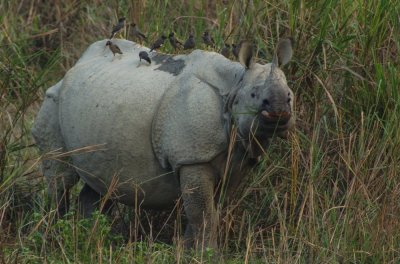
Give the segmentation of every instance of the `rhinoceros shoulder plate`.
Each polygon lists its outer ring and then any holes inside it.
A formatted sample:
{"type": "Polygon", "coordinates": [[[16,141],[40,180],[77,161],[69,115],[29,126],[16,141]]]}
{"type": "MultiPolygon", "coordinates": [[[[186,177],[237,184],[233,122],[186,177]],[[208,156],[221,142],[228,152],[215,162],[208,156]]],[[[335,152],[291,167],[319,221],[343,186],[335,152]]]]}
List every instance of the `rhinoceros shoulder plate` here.
{"type": "Polygon", "coordinates": [[[189,164],[201,163],[210,161],[220,153],[226,149],[227,143],[227,137],[225,132],[222,111],[222,103],[220,95],[206,83],[191,75],[176,80],[165,93],[163,97],[153,121],[152,130],[152,142],[155,153],[161,164],[164,168],[171,167],[176,170],[180,165],[189,164]]]}

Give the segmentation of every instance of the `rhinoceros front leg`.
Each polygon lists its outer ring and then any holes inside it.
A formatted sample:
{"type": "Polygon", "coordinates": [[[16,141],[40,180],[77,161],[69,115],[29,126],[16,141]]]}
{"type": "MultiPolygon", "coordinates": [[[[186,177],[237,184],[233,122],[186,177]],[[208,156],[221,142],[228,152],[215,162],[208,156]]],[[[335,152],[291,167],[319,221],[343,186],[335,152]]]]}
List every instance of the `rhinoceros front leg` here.
{"type": "Polygon", "coordinates": [[[101,206],[101,201],[103,198],[103,196],[94,190],[86,183],[85,183],[84,187],[81,189],[78,200],[78,204],[80,214],[85,218],[91,217],[92,214],[97,210],[101,210],[101,213],[106,213],[110,211],[112,207],[112,202],[111,200],[107,200],[104,204],[105,205],[101,206]]]}
{"type": "Polygon", "coordinates": [[[191,247],[193,246],[198,249],[205,249],[206,247],[217,248],[216,226],[217,222],[217,216],[214,201],[214,191],[216,175],[214,170],[210,164],[200,164],[198,165],[185,165],[180,170],[180,181],[184,208],[188,221],[188,225],[186,229],[184,238],[185,242],[185,247],[191,247]]]}

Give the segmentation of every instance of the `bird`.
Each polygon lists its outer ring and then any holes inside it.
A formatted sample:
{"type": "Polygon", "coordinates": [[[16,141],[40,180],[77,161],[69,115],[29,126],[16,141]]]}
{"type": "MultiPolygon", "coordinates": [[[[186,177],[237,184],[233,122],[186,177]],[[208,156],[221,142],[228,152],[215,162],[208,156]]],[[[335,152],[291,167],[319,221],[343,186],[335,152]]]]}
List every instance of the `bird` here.
{"type": "Polygon", "coordinates": [[[118,22],[113,28],[111,35],[109,39],[112,39],[118,31],[120,31],[125,25],[125,17],[120,17],[122,18],[119,18],[118,22]]]}
{"type": "Polygon", "coordinates": [[[214,44],[214,39],[212,37],[209,33],[208,31],[205,31],[202,36],[202,38],[205,45],[206,43],[206,46],[210,46],[213,47],[215,43],[214,44]]]}
{"type": "Polygon", "coordinates": [[[130,25],[132,28],[131,33],[132,31],[133,36],[141,40],[145,40],[146,38],[146,37],[138,28],[136,24],[137,23],[132,22],[130,25]]]}
{"type": "Polygon", "coordinates": [[[150,52],[159,48],[162,47],[164,43],[166,38],[168,38],[164,35],[166,34],[162,34],[162,36],[155,41],[151,46],[150,52]]]}
{"type": "Polygon", "coordinates": [[[113,55],[114,57],[116,53],[119,54],[123,54],[121,50],[117,45],[113,43],[109,40],[108,42],[107,40],[106,46],[109,46],[109,49],[112,51],[113,55]]]}
{"type": "Polygon", "coordinates": [[[142,51],[139,53],[140,63],[142,59],[146,61],[150,64],[151,64],[151,58],[150,60],[148,53],[146,51],[142,51]]]}
{"type": "Polygon", "coordinates": [[[192,33],[190,33],[189,37],[186,41],[183,46],[184,46],[184,50],[189,49],[194,49],[195,47],[195,42],[194,37],[192,33]]]}
{"type": "Polygon", "coordinates": [[[222,48],[220,52],[224,57],[229,58],[231,47],[231,45],[226,43],[225,43],[223,48],[222,48]]]}
{"type": "Polygon", "coordinates": [[[183,46],[183,45],[180,41],[175,38],[174,33],[175,32],[171,32],[169,35],[169,40],[171,45],[174,49],[175,51],[179,46],[183,46]]]}
{"type": "Polygon", "coordinates": [[[239,56],[240,46],[242,45],[238,44],[232,44],[232,53],[235,57],[237,60],[239,56]]]}

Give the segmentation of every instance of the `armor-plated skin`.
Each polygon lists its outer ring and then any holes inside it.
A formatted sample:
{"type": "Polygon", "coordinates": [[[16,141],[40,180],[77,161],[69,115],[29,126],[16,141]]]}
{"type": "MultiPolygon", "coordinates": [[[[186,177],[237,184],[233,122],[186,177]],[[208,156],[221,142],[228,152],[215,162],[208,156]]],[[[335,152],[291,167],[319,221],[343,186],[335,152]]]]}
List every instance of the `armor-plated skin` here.
{"type": "MultiPolygon", "coordinates": [[[[95,151],[72,154],[69,167],[65,162],[44,160],[43,169],[52,199],[60,202],[66,190],[72,187],[80,177],[86,183],[85,190],[92,189],[96,193],[104,195],[112,184],[114,197],[120,202],[130,205],[140,204],[144,208],[167,208],[174,205],[178,198],[182,197],[188,221],[185,238],[189,245],[202,239],[201,230],[205,232],[206,244],[216,247],[216,211],[213,199],[215,189],[223,174],[228,153],[230,131],[233,123],[237,127],[240,144],[236,144],[232,154],[232,174],[228,182],[228,192],[234,190],[261,152],[257,144],[252,144],[254,137],[267,148],[268,140],[274,133],[285,133],[293,124],[293,94],[287,85],[283,72],[276,65],[251,63],[251,58],[245,58],[250,52],[239,53],[240,63],[230,61],[218,53],[195,50],[191,54],[174,56],[158,54],[152,57],[152,64],[147,67],[131,67],[139,63],[139,52],[150,50],[126,40],[115,40],[119,47],[124,50],[124,56],[116,62],[110,62],[111,53],[104,53],[105,41],[99,41],[91,45],[74,67],[69,70],[64,79],[49,89],[32,131],[38,146],[43,153],[61,148],[64,152],[94,146],[95,151]]],[[[89,195],[81,194],[83,200],[89,195]]]]}

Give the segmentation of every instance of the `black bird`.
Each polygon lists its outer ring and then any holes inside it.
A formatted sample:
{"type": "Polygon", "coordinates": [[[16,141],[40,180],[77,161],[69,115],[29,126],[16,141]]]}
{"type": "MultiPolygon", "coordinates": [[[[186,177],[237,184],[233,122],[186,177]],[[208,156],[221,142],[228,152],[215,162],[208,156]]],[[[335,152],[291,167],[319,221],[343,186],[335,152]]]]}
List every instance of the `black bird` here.
{"type": "Polygon", "coordinates": [[[122,29],[125,25],[125,17],[120,17],[122,18],[119,18],[118,22],[113,28],[110,38],[111,40],[115,35],[116,33],[122,29]]]}
{"type": "Polygon", "coordinates": [[[232,54],[236,57],[234,58],[238,59],[240,49],[241,45],[242,44],[232,44],[232,54]]]}
{"type": "Polygon", "coordinates": [[[151,58],[150,60],[148,53],[146,51],[142,51],[139,53],[140,63],[142,59],[146,61],[150,64],[151,64],[151,58]]]}
{"type": "Polygon", "coordinates": [[[184,46],[184,50],[189,49],[194,49],[195,47],[195,42],[193,34],[191,33],[189,36],[189,37],[186,41],[183,46],[184,46]]]}
{"type": "Polygon", "coordinates": [[[106,46],[109,46],[109,48],[112,52],[115,57],[115,54],[123,54],[119,47],[115,44],[113,43],[109,40],[108,42],[107,40],[106,46]]]}
{"type": "Polygon", "coordinates": [[[169,35],[169,40],[171,45],[174,49],[175,51],[178,48],[183,46],[183,45],[180,41],[175,38],[174,33],[175,32],[171,32],[169,35]]]}
{"type": "Polygon", "coordinates": [[[168,38],[164,35],[166,34],[162,34],[162,36],[154,42],[151,46],[150,52],[159,48],[163,46],[164,43],[166,38],[168,38]]]}
{"type": "Polygon", "coordinates": [[[220,53],[224,56],[224,57],[229,58],[231,47],[231,46],[232,45],[228,44],[225,43],[223,48],[222,48],[220,53]]]}
{"type": "Polygon", "coordinates": [[[209,46],[213,47],[215,43],[214,44],[214,39],[212,37],[209,33],[208,31],[205,31],[202,36],[203,42],[208,46],[209,46]]]}
{"type": "Polygon", "coordinates": [[[133,22],[131,24],[132,29],[131,33],[132,31],[133,36],[141,40],[145,40],[146,38],[146,36],[138,29],[137,25],[133,22]]]}

